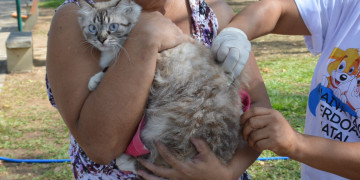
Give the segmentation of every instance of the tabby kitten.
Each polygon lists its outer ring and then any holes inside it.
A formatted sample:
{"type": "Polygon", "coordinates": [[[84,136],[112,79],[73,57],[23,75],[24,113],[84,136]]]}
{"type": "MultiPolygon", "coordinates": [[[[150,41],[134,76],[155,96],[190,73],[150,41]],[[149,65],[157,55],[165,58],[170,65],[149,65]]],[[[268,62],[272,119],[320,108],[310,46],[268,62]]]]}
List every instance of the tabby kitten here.
{"type": "Polygon", "coordinates": [[[108,67],[116,58],[119,53],[122,46],[127,38],[128,35],[140,16],[141,11],[141,7],[131,0],[114,0],[92,4],[87,3],[85,0],[78,0],[81,8],[79,12],[80,16],[79,21],[85,39],[95,47],[101,51],[100,66],[103,70],[92,77],[89,82],[88,87],[90,91],[94,91],[102,79],[108,67]]]}
{"type": "MultiPolygon", "coordinates": [[[[158,53],[156,71],[150,92],[145,113],[146,123],[140,135],[143,142],[151,153],[145,156],[149,161],[159,165],[168,166],[158,153],[154,142],[159,141],[166,145],[172,153],[180,160],[184,160],[193,158],[198,153],[190,141],[191,137],[203,138],[223,163],[228,163],[233,156],[240,143],[240,117],[242,113],[242,104],[238,92],[240,83],[236,81],[229,86],[229,78],[215,60],[209,48],[198,43],[184,43],[174,48],[158,53]]],[[[101,60],[106,59],[106,63],[101,64],[102,68],[106,67],[118,51],[140,14],[140,7],[131,0],[121,0],[117,2],[113,1],[106,3],[97,3],[92,6],[82,3],[80,23],[86,39],[102,52],[101,60]],[[113,27],[119,28],[114,33],[103,35],[113,27]],[[110,38],[114,39],[110,45],[104,46],[103,42],[110,38]],[[111,60],[104,57],[112,57],[111,60]]],[[[138,167],[135,160],[123,155],[116,160],[120,170],[127,170],[135,172],[138,167]]]]}

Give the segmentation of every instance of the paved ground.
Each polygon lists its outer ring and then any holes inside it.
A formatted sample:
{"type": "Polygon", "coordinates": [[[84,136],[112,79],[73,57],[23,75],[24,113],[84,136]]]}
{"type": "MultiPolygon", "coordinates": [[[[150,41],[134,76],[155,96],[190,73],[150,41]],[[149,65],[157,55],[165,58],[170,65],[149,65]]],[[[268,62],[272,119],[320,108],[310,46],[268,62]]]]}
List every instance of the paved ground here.
{"type": "MultiPolygon", "coordinates": [[[[16,11],[16,5],[15,0],[1,0],[0,3],[0,32],[4,32],[17,31],[17,19],[11,17],[11,13],[15,11],[16,11]]],[[[26,2],[23,0],[22,0],[22,2],[26,2]]]]}
{"type": "MultiPolygon", "coordinates": [[[[11,13],[15,11],[16,11],[16,4],[15,0],[1,0],[0,3],[0,94],[4,82],[6,77],[6,50],[5,43],[8,36],[12,31],[18,31],[17,23],[17,19],[11,17],[11,13]]],[[[23,0],[20,2],[25,3],[25,1],[23,0]]]]}

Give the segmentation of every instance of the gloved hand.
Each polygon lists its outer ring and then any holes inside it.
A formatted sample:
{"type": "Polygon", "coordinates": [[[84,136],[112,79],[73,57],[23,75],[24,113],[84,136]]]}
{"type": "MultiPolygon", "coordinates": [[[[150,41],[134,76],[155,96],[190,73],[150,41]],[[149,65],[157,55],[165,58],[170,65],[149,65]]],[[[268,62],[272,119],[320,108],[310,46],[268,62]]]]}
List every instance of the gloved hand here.
{"type": "Polygon", "coordinates": [[[247,62],[251,49],[251,44],[246,35],[242,30],[233,27],[229,27],[223,29],[220,33],[214,40],[211,49],[215,57],[217,62],[222,63],[222,67],[226,73],[228,73],[232,79],[232,81],[239,75],[247,62]]]}

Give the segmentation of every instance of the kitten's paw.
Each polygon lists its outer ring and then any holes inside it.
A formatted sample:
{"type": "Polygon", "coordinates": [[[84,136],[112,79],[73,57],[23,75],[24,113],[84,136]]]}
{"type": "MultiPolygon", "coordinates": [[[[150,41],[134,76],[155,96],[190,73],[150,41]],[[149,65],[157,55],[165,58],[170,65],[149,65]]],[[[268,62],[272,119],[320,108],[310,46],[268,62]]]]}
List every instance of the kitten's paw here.
{"type": "Polygon", "coordinates": [[[94,91],[97,87],[101,81],[104,75],[104,73],[102,72],[100,72],[91,77],[89,82],[88,84],[88,88],[90,91],[94,91]]]}
{"type": "Polygon", "coordinates": [[[116,164],[121,171],[131,171],[135,173],[136,173],[136,169],[135,166],[136,160],[135,158],[131,156],[126,154],[122,154],[121,156],[116,159],[116,164]]]}

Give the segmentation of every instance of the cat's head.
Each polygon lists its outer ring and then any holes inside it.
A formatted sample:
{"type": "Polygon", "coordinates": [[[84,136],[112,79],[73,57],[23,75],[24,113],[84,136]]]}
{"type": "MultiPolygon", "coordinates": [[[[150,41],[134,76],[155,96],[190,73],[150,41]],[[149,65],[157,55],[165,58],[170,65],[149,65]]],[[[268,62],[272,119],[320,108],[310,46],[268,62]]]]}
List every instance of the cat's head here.
{"type": "Polygon", "coordinates": [[[128,35],[133,27],[137,21],[141,13],[141,7],[132,0],[112,0],[104,2],[99,2],[92,4],[89,3],[85,0],[79,0],[80,8],[79,15],[79,23],[81,27],[83,33],[86,40],[101,51],[105,51],[113,49],[115,47],[120,47],[125,41],[128,35]]]}

